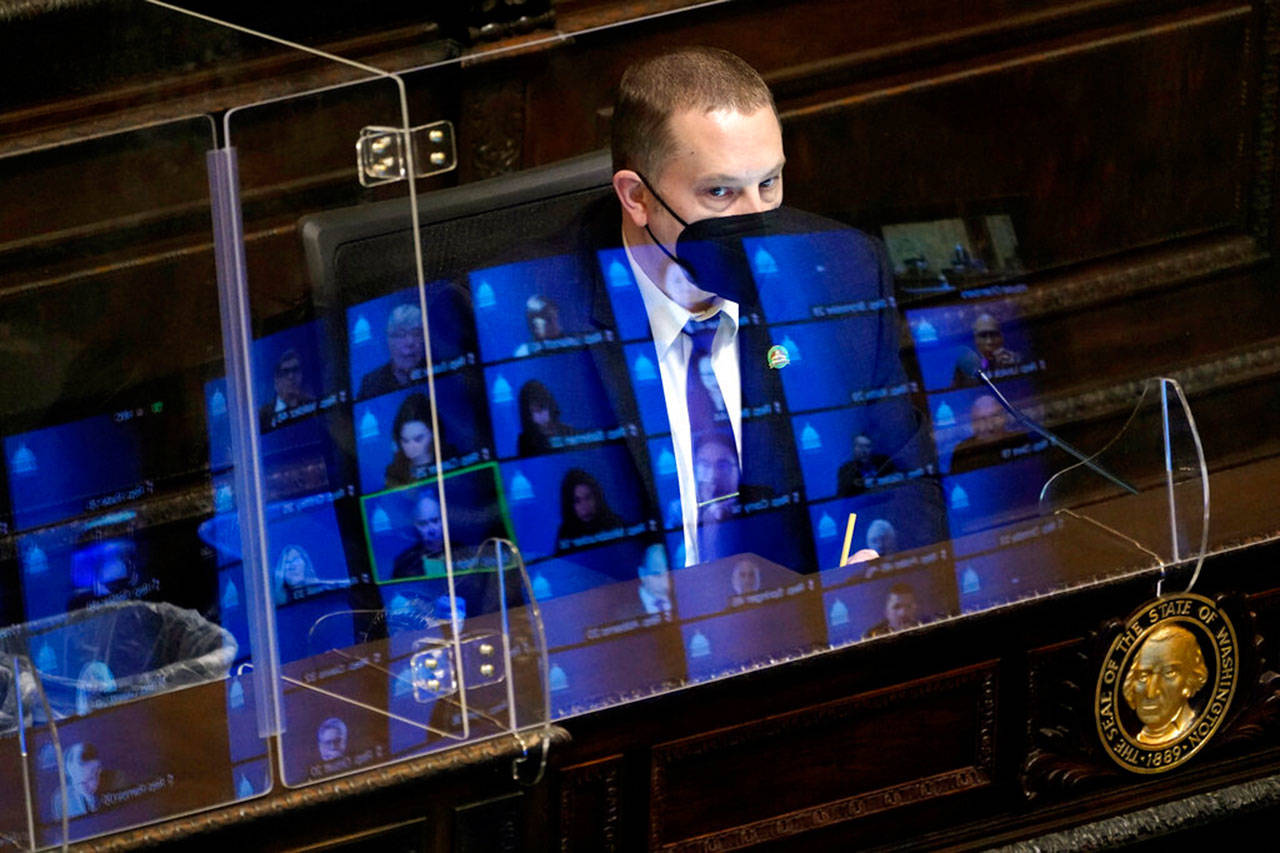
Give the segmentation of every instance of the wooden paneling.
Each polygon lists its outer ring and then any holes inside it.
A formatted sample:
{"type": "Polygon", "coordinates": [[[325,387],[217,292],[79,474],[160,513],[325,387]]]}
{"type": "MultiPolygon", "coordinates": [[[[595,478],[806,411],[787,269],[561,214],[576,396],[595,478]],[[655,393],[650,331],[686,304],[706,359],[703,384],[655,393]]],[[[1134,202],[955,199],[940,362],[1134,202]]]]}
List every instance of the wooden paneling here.
{"type": "Polygon", "coordinates": [[[1006,210],[1020,220],[1019,246],[1024,264],[1033,269],[1051,267],[1219,228],[1243,229],[1249,114],[1245,108],[1251,39],[1250,8],[1243,6],[1118,31],[1106,31],[892,81],[816,105],[784,111],[788,157],[788,202],[869,226],[928,217],[929,210],[949,216],[968,209],[1006,210]]]}
{"type": "Polygon", "coordinates": [[[991,784],[996,735],[996,667],[988,663],[879,691],[656,746],[652,751],[650,841],[655,848],[724,851],[991,784]],[[763,784],[734,784],[734,780],[752,779],[763,784]]]}
{"type": "MultiPolygon", "coordinates": [[[[624,68],[637,57],[679,45],[704,44],[732,49],[757,68],[776,89],[780,105],[858,79],[876,78],[896,69],[926,65],[1008,44],[1103,23],[1133,19],[1192,4],[1163,2],[1040,0],[1023,3],[998,0],[946,4],[922,0],[848,3],[843,0],[749,0],[633,23],[619,33],[599,32],[575,36],[572,42],[548,55],[544,72],[528,75],[529,101],[538,108],[539,128],[528,137],[526,163],[549,162],[599,146],[599,125],[589,118],[608,103],[610,92],[624,68]],[[584,67],[593,69],[587,78],[581,74],[584,67]]],[[[572,32],[580,18],[571,2],[560,13],[560,28],[572,32]]],[[[635,12],[660,11],[677,3],[633,2],[619,5],[635,12]]],[[[600,23],[603,16],[581,15],[583,23],[600,23]]]]}
{"type": "Polygon", "coordinates": [[[621,849],[623,839],[620,838],[622,756],[614,755],[597,760],[563,768],[559,774],[558,849],[563,853],[589,852],[608,853],[621,849]]]}
{"type": "MultiPolygon", "coordinates": [[[[1273,263],[1280,3],[1221,0],[746,0],[697,8],[684,0],[566,0],[558,5],[562,38],[512,38],[500,51],[406,77],[411,124],[449,117],[458,127],[460,170],[419,184],[424,191],[557,160],[602,146],[611,92],[622,69],[639,55],[682,44],[713,44],[735,51],[761,70],[776,92],[787,140],[787,203],[875,228],[887,222],[1005,209],[1014,216],[1030,278],[1018,306],[1055,369],[1046,374],[1044,418],[1091,448],[1115,432],[1139,378],[1174,371],[1191,391],[1212,467],[1242,466],[1217,475],[1212,540],[1220,549],[1255,546],[1212,558],[1200,584],[1253,589],[1269,657],[1275,659],[1274,533],[1275,456],[1280,449],[1280,334],[1273,263]]],[[[511,744],[489,743],[118,836],[107,845],[207,842],[211,848],[312,844],[426,816],[431,844],[499,849],[522,840],[533,850],[731,849],[755,844],[830,849],[883,845],[980,845],[990,838],[1013,839],[1280,768],[1274,737],[1253,754],[1194,767],[1163,784],[1112,778],[1092,790],[1032,789],[1022,774],[1042,722],[1089,631],[1152,593],[1153,579],[1139,577],[1021,605],[566,721],[580,742],[555,745],[550,781],[509,799],[511,744]],[[501,767],[458,780],[463,764],[488,761],[501,767]]],[[[200,132],[182,137],[155,131],[100,145],[93,177],[65,151],[41,156],[40,167],[7,174],[7,195],[28,201],[0,212],[0,344],[12,379],[0,384],[0,415],[130,387],[170,370],[209,371],[221,358],[200,132]]],[[[230,121],[240,160],[252,302],[259,333],[304,316],[311,293],[296,223],[302,214],[408,195],[404,186],[359,189],[352,147],[361,126],[399,122],[399,90],[378,80],[239,112],[230,121]]],[[[81,85],[82,69],[107,68],[106,56],[80,57],[0,111],[0,144],[18,145],[255,102],[353,78],[341,67],[165,24],[156,55],[81,85]]],[[[417,65],[448,54],[420,25],[371,34],[329,33],[346,54],[417,65]]],[[[66,42],[82,46],[120,32],[120,15],[103,13],[110,27],[66,42]]],[[[174,445],[202,446],[198,411],[174,445]]],[[[114,44],[137,57],[147,50],[132,30],[114,44]]],[[[154,8],[127,24],[156,28],[154,8]]]]}

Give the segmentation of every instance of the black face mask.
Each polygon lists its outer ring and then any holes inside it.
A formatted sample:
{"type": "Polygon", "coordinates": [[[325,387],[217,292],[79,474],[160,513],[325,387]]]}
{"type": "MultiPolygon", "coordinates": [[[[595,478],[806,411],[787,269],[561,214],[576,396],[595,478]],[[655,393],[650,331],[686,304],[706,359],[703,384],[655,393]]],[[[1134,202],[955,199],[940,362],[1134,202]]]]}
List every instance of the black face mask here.
{"type": "MultiPolygon", "coordinates": [[[[687,229],[689,225],[656,191],[644,175],[637,172],[643,184],[650,193],[680,225],[687,229]]],[[[674,263],[683,266],[679,258],[669,250],[654,235],[648,223],[646,223],[644,229],[654,244],[674,263]]]]}
{"type": "Polygon", "coordinates": [[[758,296],[742,243],[743,238],[762,237],[801,230],[797,218],[804,219],[803,226],[809,226],[808,215],[782,208],[724,217],[709,217],[689,223],[673,210],[641,174],[642,181],[653,196],[684,229],[677,239],[676,252],[671,252],[655,237],[646,223],[645,229],[654,243],[674,263],[679,265],[699,288],[740,304],[752,304],[758,296]]]}
{"type": "Polygon", "coordinates": [[[758,300],[755,278],[743,244],[745,239],[853,230],[848,226],[820,216],[784,207],[758,212],[721,217],[714,216],[687,223],[654,190],[647,180],[640,176],[649,191],[684,228],[677,239],[675,253],[671,252],[656,239],[646,225],[650,238],[672,261],[682,267],[693,283],[701,289],[742,305],[754,305],[758,300]]]}
{"type": "Polygon", "coordinates": [[[786,224],[793,212],[782,207],[767,211],[703,219],[690,224],[678,237],[676,251],[681,265],[695,284],[701,289],[742,305],[754,304],[758,299],[755,279],[743,243],[744,239],[766,237],[789,231],[786,224]]]}

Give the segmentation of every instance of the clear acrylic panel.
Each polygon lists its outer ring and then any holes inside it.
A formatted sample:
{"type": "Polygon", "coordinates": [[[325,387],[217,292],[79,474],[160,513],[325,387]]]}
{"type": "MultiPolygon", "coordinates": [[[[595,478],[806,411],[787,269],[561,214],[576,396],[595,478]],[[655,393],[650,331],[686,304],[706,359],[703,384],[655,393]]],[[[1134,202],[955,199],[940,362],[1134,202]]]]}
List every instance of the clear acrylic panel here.
{"type": "MultiPolygon", "coordinates": [[[[408,215],[407,182],[368,183],[355,147],[365,128],[379,128],[385,139],[398,139],[404,124],[404,102],[395,80],[374,79],[228,111],[223,122],[225,146],[216,154],[225,321],[230,325],[227,386],[233,430],[246,465],[228,482],[225,518],[228,540],[251,568],[251,625],[260,649],[254,660],[261,730],[281,736],[280,762],[286,785],[387,761],[385,737],[366,747],[365,729],[384,718],[351,720],[354,765],[316,771],[316,726],[325,720],[306,700],[325,695],[314,690],[301,697],[294,688],[336,665],[335,653],[386,637],[377,616],[383,605],[370,566],[356,476],[359,456],[352,420],[354,399],[345,351],[347,313],[342,294],[324,272],[312,273],[305,250],[304,221],[332,204],[380,200],[408,215]],[[296,768],[297,737],[304,728],[311,728],[304,773],[296,768]],[[301,158],[291,156],[298,138],[314,139],[301,158]]],[[[420,407],[429,411],[416,266],[411,232],[396,239],[393,253],[402,264],[380,319],[377,343],[384,363],[389,362],[387,320],[399,308],[396,330],[409,354],[402,397],[413,394],[420,407]]],[[[343,696],[368,688],[361,701],[369,708],[386,709],[387,684],[369,671],[354,676],[353,687],[323,683],[318,687],[343,696]]]]}
{"type": "MultiPolygon", "coordinates": [[[[438,610],[449,601],[489,610],[472,595],[441,596],[456,586],[468,587],[477,547],[485,538],[518,539],[557,579],[550,594],[546,575],[536,593],[558,595],[634,575],[635,568],[668,548],[661,518],[639,486],[643,435],[635,412],[590,413],[609,427],[554,437],[555,448],[585,448],[568,471],[569,457],[535,462],[528,479],[514,457],[544,454],[548,446],[515,453],[520,424],[516,397],[537,395],[534,375],[508,379],[500,362],[565,350],[552,371],[607,360],[615,374],[623,368],[616,331],[593,325],[562,337],[553,297],[522,292],[518,311],[503,310],[511,294],[493,292],[578,274],[575,256],[545,242],[608,183],[597,156],[569,164],[570,197],[547,206],[543,179],[431,198],[431,193],[456,181],[455,126],[440,119],[457,114],[456,87],[462,69],[512,51],[514,43],[487,49],[482,34],[443,20],[411,48],[383,53],[327,41],[313,23],[264,10],[238,12],[228,25],[368,73],[369,79],[233,110],[227,115],[228,171],[236,177],[229,205],[237,210],[248,341],[246,385],[254,391],[237,405],[257,414],[260,494],[239,502],[258,518],[238,514],[246,549],[275,579],[263,618],[278,652],[260,665],[281,667],[276,694],[288,785],[357,768],[349,762],[316,762],[315,712],[298,705],[297,682],[317,678],[337,649],[380,636],[406,599],[438,610]],[[561,521],[530,516],[549,507],[541,495],[566,489],[592,465],[626,469],[609,490],[626,492],[626,520],[601,504],[601,519],[611,515],[624,539],[610,556],[595,548],[581,574],[572,552],[607,542],[613,531],[560,529],[549,547],[524,527],[552,527],[561,521]],[[311,385],[294,406],[275,392],[273,373],[288,354],[311,385]],[[408,151],[418,160],[415,178],[383,182],[367,171],[408,151]],[[281,537],[308,535],[344,564],[318,567],[313,547],[281,537]],[[302,157],[280,158],[282,141],[310,139],[302,157]],[[306,534],[287,532],[300,511],[320,517],[306,534]],[[311,581],[283,585],[286,560],[311,581]],[[351,181],[351,145],[366,173],[351,181]],[[545,302],[543,319],[531,318],[536,300],[545,302]],[[306,268],[295,260],[301,245],[306,268]]],[[[373,749],[360,749],[362,767],[398,751],[380,742],[385,688],[329,686],[344,697],[365,689],[373,749]]],[[[520,39],[518,48],[607,31],[587,14],[520,39]]],[[[343,25],[354,31],[368,23],[360,18],[343,25]]],[[[210,11],[184,2],[193,15],[210,11]]]]}
{"type": "Polygon", "coordinates": [[[457,571],[449,576],[441,564],[423,566],[428,575],[387,585],[385,606],[365,611],[329,611],[315,620],[308,633],[309,655],[281,665],[283,729],[280,739],[283,781],[295,786],[498,736],[514,737],[522,745],[547,724],[545,649],[540,618],[517,552],[507,541],[491,539],[456,562],[457,571]],[[364,632],[351,643],[344,623],[363,624],[364,632]]]}
{"type": "Polygon", "coordinates": [[[312,655],[281,665],[285,729],[280,736],[284,783],[295,786],[497,736],[515,737],[523,745],[524,735],[547,725],[545,654],[538,614],[519,556],[507,541],[491,540],[472,552],[456,575],[397,583],[383,608],[361,612],[330,611],[312,624],[312,655]],[[354,643],[333,637],[331,621],[365,623],[367,631],[354,643]]]}
{"type": "Polygon", "coordinates": [[[1210,510],[1208,474],[1199,434],[1183,390],[1174,379],[1156,378],[1143,382],[1139,399],[1115,438],[1096,454],[1060,472],[1046,483],[1041,497],[1043,511],[1068,520],[1081,539],[1105,536],[1163,568],[1189,565],[1187,587],[1194,584],[1206,551],[1210,510]],[[1099,471],[1124,481],[1133,491],[1123,488],[1099,471]]]}
{"type": "Polygon", "coordinates": [[[7,221],[0,261],[8,367],[0,381],[3,433],[3,591],[0,651],[30,660],[49,708],[35,719],[63,734],[64,759],[52,760],[47,736],[35,749],[35,837],[40,846],[94,836],[235,801],[270,789],[266,740],[258,734],[252,701],[233,672],[252,657],[243,601],[245,578],[240,561],[228,559],[217,538],[218,483],[235,471],[223,425],[226,403],[215,382],[222,356],[206,154],[216,145],[213,121],[197,115],[0,158],[7,221]],[[48,806],[64,767],[76,766],[85,782],[65,813],[48,806]]]}
{"type": "Polygon", "coordinates": [[[264,723],[280,735],[280,767],[285,785],[304,784],[428,752],[545,723],[545,695],[529,608],[508,614],[531,600],[512,552],[485,543],[510,539],[510,526],[484,417],[471,402],[480,381],[465,292],[455,276],[422,277],[414,200],[417,184],[451,171],[456,157],[451,123],[431,119],[437,93],[425,84],[411,94],[399,79],[363,68],[365,79],[232,110],[227,114],[221,163],[223,243],[233,324],[239,329],[231,392],[255,470],[233,483],[236,537],[256,572],[265,649],[256,661],[264,692],[264,723]],[[299,159],[287,140],[312,139],[299,159]],[[381,227],[366,234],[368,216],[381,227]]]}
{"type": "MultiPolygon", "coordinates": [[[[875,100],[782,112],[787,168],[808,176],[786,196],[798,206],[724,232],[695,228],[673,245],[690,277],[726,300],[705,345],[677,311],[655,321],[654,282],[672,271],[649,237],[633,233],[627,245],[606,151],[475,181],[554,154],[485,147],[447,119],[480,125],[461,84],[545,41],[561,39],[615,78],[632,58],[616,48],[633,31],[652,39],[667,23],[649,18],[609,30],[564,6],[554,28],[492,48],[446,24],[397,51],[330,41],[309,21],[235,20],[363,78],[232,111],[225,121],[229,198],[245,327],[243,411],[253,423],[259,466],[236,523],[264,587],[262,617],[276,650],[258,668],[272,668],[287,783],[296,784],[422,751],[489,731],[464,685],[429,716],[404,703],[415,660],[464,661],[465,623],[519,606],[494,607],[478,557],[489,536],[518,544],[547,634],[546,688],[553,717],[589,710],[1152,566],[1151,556],[1067,513],[1041,515],[1040,488],[1070,457],[998,405],[1000,395],[1094,450],[1112,437],[1111,425],[1079,427],[1063,414],[1074,377],[1043,332],[1046,309],[1023,279],[1038,220],[1024,192],[1001,193],[949,218],[927,187],[894,185],[874,204],[851,190],[894,171],[860,159],[831,168],[880,108],[875,100]],[[324,732],[344,739],[343,760],[323,758],[318,728],[344,707],[359,720],[324,732]],[[353,660],[410,667],[409,680],[352,679],[353,660]],[[282,366],[312,383],[295,406],[275,386],[282,366]],[[397,642],[397,625],[427,619],[437,633],[397,642]],[[710,405],[706,433],[686,413],[710,405]],[[999,391],[978,381],[979,366],[999,391]]],[[[1042,251],[1042,268],[1077,260],[1074,246],[1042,251]]],[[[537,90],[562,73],[534,58],[537,90]]],[[[580,152],[579,138],[536,143],[580,152]]],[[[579,119],[563,136],[595,132],[579,119]]],[[[598,122],[604,104],[581,105],[598,122]]]]}
{"type": "MultiPolygon", "coordinates": [[[[67,771],[71,770],[81,780],[83,761],[66,762],[50,707],[42,691],[41,680],[30,659],[0,652],[0,777],[5,795],[0,801],[0,850],[33,850],[62,843],[67,834],[67,820],[60,819],[70,811],[62,806],[67,802],[67,771]]],[[[82,751],[73,758],[84,759],[82,751]]]]}

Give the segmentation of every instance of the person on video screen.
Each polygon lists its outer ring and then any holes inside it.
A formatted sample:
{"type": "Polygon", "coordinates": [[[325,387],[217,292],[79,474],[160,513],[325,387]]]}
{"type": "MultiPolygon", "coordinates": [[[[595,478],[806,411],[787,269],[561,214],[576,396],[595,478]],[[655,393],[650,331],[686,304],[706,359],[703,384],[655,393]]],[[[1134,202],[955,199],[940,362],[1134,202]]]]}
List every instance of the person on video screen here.
{"type": "Polygon", "coordinates": [[[725,520],[731,517],[736,507],[773,496],[773,490],[768,487],[741,483],[741,469],[738,463],[737,448],[728,432],[720,431],[709,435],[697,444],[694,462],[694,472],[700,511],[700,523],[725,520]]]}
{"type": "Polygon", "coordinates": [[[867,547],[873,550],[882,557],[886,557],[898,552],[898,539],[897,532],[892,523],[885,519],[880,518],[872,520],[867,530],[867,547]]]}
{"type": "Polygon", "coordinates": [[[421,311],[417,305],[406,303],[397,306],[391,311],[387,321],[386,338],[389,357],[388,362],[364,375],[360,383],[358,397],[362,399],[396,391],[422,379],[425,371],[425,348],[423,336],[421,311]]]}
{"type": "MultiPolygon", "coordinates": [[[[431,409],[427,397],[418,391],[405,397],[398,409],[393,423],[394,455],[384,474],[385,484],[388,488],[410,484],[429,476],[435,471],[435,458],[434,437],[431,428],[431,409]]],[[[450,445],[442,440],[441,447],[442,458],[449,459],[457,454],[450,445]]]]}
{"type": "Polygon", "coordinates": [[[950,470],[951,475],[961,474],[998,464],[1006,460],[1007,453],[1015,447],[1026,443],[1028,438],[1025,433],[1009,430],[1006,412],[993,396],[984,394],[975,399],[969,410],[971,436],[956,445],[951,455],[950,470]]]}
{"type": "Polygon", "coordinates": [[[575,433],[574,429],[560,420],[560,408],[552,392],[540,380],[527,381],[521,388],[518,397],[521,428],[517,444],[518,454],[523,457],[537,455],[548,452],[552,449],[551,439],[565,437],[575,433]]]}
{"type": "Polygon", "coordinates": [[[346,754],[348,746],[348,730],[344,721],[337,717],[330,717],[322,722],[317,729],[316,737],[317,743],[317,748],[321,761],[330,762],[343,758],[346,754]]]}
{"type": "Polygon", "coordinates": [[[732,592],[735,596],[741,596],[759,592],[762,586],[762,580],[759,566],[751,560],[744,559],[736,562],[733,566],[730,579],[732,592]]]}
{"type": "Polygon", "coordinates": [[[317,574],[310,556],[306,549],[299,545],[292,544],[284,546],[279,555],[274,572],[274,595],[277,605],[296,600],[318,591],[321,581],[317,574]]]}
{"type": "Polygon", "coordinates": [[[529,343],[537,344],[561,338],[565,335],[560,318],[559,307],[555,301],[548,297],[540,294],[533,294],[527,300],[525,306],[526,319],[531,341],[520,344],[513,355],[520,358],[538,350],[529,343]]]}
{"type": "Polygon", "coordinates": [[[609,585],[602,589],[607,590],[608,604],[604,612],[608,618],[603,621],[614,622],[628,621],[647,616],[664,616],[669,618],[674,609],[670,568],[666,548],[661,542],[651,542],[645,546],[635,570],[636,581],[609,585]]]}
{"type": "Polygon", "coordinates": [[[287,419],[289,412],[298,407],[315,401],[315,397],[306,386],[305,372],[302,357],[298,350],[291,348],[282,353],[274,365],[273,376],[274,398],[259,408],[260,427],[264,430],[272,428],[287,419]]]}
{"type": "Polygon", "coordinates": [[[431,491],[423,491],[414,505],[413,522],[415,543],[404,550],[395,558],[392,578],[406,578],[444,572],[444,532],[439,501],[431,491]]]}
{"type": "MultiPolygon", "coordinates": [[[[67,748],[64,761],[66,777],[67,818],[75,818],[98,812],[101,808],[100,797],[107,785],[107,780],[97,748],[91,742],[78,742],[67,748]]],[[[55,819],[62,818],[62,798],[60,792],[54,792],[51,801],[51,810],[55,819]]]]}
{"type": "Polygon", "coordinates": [[[874,445],[872,439],[864,433],[858,433],[853,438],[851,458],[839,466],[837,477],[837,497],[849,497],[861,494],[873,486],[878,478],[883,476],[890,471],[890,460],[882,454],[874,452],[874,445]]]}
{"type": "Polygon", "coordinates": [[[989,371],[1015,366],[1021,363],[1023,359],[1022,354],[1006,347],[1003,333],[999,321],[989,313],[983,312],[976,317],[972,325],[974,349],[970,350],[966,348],[958,357],[953,376],[953,383],[958,386],[972,386],[981,384],[981,380],[974,374],[974,367],[989,371]]]}
{"type": "Polygon", "coordinates": [[[916,594],[914,588],[908,583],[900,582],[892,585],[886,595],[884,607],[884,619],[878,622],[866,631],[864,638],[880,637],[918,625],[920,621],[916,594]]]}
{"type": "Polygon", "coordinates": [[[600,484],[590,473],[574,467],[567,472],[562,480],[560,493],[561,521],[557,535],[560,550],[572,547],[569,543],[576,539],[592,536],[624,526],[624,521],[611,509],[600,484]]]}
{"type": "MultiPolygon", "coordinates": [[[[417,579],[397,591],[407,600],[400,612],[421,614],[422,618],[451,619],[454,607],[459,620],[496,611],[505,593],[508,604],[518,603],[521,583],[508,571],[501,577],[493,549],[484,549],[475,541],[459,543],[449,538],[453,565],[452,590],[446,569],[445,550],[446,535],[435,487],[433,483],[418,494],[413,513],[415,543],[402,551],[394,560],[391,579],[417,579]]],[[[450,506],[465,515],[469,508],[450,506]]]]}
{"type": "Polygon", "coordinates": [[[655,543],[646,548],[643,561],[637,569],[637,573],[639,581],[638,594],[644,613],[651,615],[671,612],[672,606],[670,597],[671,589],[669,565],[665,547],[661,544],[655,543]]]}

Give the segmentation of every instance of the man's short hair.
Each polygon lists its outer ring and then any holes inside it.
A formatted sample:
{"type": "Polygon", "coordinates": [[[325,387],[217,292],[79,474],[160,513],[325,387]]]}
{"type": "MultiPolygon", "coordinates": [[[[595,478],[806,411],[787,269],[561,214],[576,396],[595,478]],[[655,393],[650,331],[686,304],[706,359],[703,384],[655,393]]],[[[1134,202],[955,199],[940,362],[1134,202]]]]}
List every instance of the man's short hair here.
{"type": "Polygon", "coordinates": [[[557,304],[551,299],[541,294],[533,294],[526,300],[525,307],[526,316],[531,318],[541,316],[550,310],[558,310],[557,304]]]}
{"type": "Polygon", "coordinates": [[[335,730],[344,741],[347,737],[348,730],[345,722],[341,719],[337,717],[330,717],[323,721],[317,728],[317,736],[327,730],[335,730]]]}
{"type": "Polygon", "coordinates": [[[403,330],[421,332],[421,312],[417,305],[405,303],[397,306],[390,312],[387,323],[387,334],[390,335],[403,330]]]}
{"type": "Polygon", "coordinates": [[[731,110],[746,114],[768,107],[776,114],[776,107],[767,85],[753,68],[736,55],[717,48],[691,46],[641,60],[626,69],[621,79],[611,126],[611,146],[614,171],[629,169],[638,171],[651,181],[657,181],[663,163],[671,156],[675,144],[669,125],[669,118],[676,112],[689,109],[705,111],[731,110]]]}
{"type": "Polygon", "coordinates": [[[299,351],[295,348],[289,348],[280,354],[275,365],[275,371],[279,374],[284,365],[292,361],[296,361],[301,365],[302,359],[299,351]]]}
{"type": "Polygon", "coordinates": [[[869,524],[867,535],[868,540],[870,540],[886,534],[892,534],[896,536],[896,530],[890,521],[884,519],[875,519],[869,524]]]}

